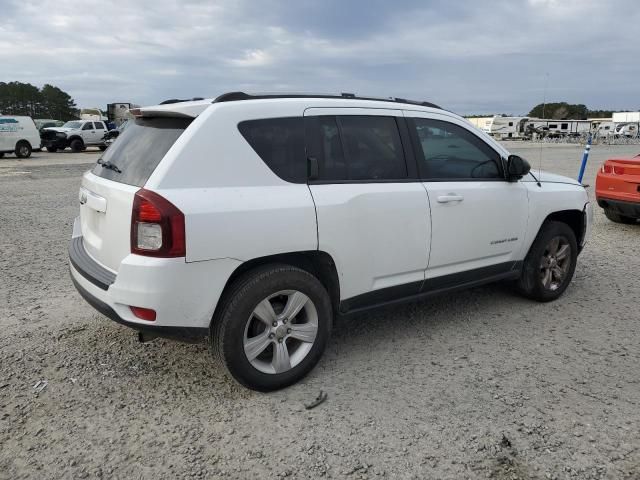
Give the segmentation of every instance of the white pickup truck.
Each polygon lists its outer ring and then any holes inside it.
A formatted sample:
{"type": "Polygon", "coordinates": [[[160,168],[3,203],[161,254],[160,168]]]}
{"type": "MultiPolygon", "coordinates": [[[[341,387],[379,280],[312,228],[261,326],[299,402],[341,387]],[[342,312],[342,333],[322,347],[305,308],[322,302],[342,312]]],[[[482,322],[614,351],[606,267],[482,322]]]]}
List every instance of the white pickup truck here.
{"type": "Polygon", "coordinates": [[[50,152],[54,152],[70,147],[72,151],[79,152],[83,150],[88,146],[96,146],[103,150],[107,148],[104,138],[107,129],[104,122],[92,120],[67,121],[62,127],[51,127],[43,129],[41,134],[42,142],[42,146],[50,152]]]}

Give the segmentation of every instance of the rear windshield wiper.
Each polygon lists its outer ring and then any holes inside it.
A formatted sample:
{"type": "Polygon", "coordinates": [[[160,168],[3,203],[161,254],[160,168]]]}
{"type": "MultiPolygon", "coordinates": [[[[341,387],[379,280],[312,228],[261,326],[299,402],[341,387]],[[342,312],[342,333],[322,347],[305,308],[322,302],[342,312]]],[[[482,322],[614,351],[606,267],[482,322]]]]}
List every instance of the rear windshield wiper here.
{"type": "Polygon", "coordinates": [[[104,168],[106,168],[114,171],[117,173],[122,173],[122,170],[120,169],[114,164],[109,161],[105,162],[101,159],[100,159],[96,162],[99,164],[104,168]]]}

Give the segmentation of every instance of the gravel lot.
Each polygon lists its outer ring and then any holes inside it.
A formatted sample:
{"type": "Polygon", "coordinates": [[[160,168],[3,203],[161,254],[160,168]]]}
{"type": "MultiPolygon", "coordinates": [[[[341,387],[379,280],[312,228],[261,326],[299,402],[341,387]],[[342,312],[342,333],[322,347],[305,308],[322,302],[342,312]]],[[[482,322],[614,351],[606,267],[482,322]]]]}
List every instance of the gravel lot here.
{"type": "MultiPolygon", "coordinates": [[[[536,304],[514,295],[506,285],[495,285],[353,317],[339,323],[324,359],[306,380],[279,393],[259,394],[238,387],[209,357],[206,347],[161,340],[139,345],[133,332],[100,316],[79,297],[68,278],[66,249],[77,207],[79,177],[97,158],[96,152],[47,154],[43,151],[26,160],[0,159],[0,478],[317,478],[353,478],[640,479],[640,339],[639,320],[640,227],[611,224],[597,208],[592,239],[580,258],[574,281],[563,298],[551,304],[536,304]],[[329,399],[315,410],[303,409],[323,389],[329,399]]],[[[582,150],[581,146],[540,146],[514,142],[506,145],[536,165],[541,154],[543,168],[576,177],[582,150]]],[[[640,146],[595,146],[585,181],[593,185],[596,170],[604,158],[640,154],[640,146]]]]}

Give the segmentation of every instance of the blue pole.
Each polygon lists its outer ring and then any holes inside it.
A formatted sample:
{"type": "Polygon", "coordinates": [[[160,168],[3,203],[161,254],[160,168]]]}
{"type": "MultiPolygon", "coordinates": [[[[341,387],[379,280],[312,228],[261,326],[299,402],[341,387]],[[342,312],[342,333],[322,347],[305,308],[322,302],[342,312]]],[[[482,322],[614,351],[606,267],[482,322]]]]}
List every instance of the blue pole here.
{"type": "Polygon", "coordinates": [[[583,155],[582,162],[578,178],[578,182],[582,184],[582,182],[589,155],[592,142],[592,135],[593,134],[589,133],[587,141],[583,155]]]}

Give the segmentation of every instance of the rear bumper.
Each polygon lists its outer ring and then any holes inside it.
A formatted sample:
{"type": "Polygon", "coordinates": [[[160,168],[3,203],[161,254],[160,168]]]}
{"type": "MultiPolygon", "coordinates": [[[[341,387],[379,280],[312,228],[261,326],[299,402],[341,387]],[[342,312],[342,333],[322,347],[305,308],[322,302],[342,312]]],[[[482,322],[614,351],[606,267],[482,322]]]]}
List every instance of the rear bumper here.
{"type": "Polygon", "coordinates": [[[81,285],[75,279],[72,273],[72,280],[75,287],[81,296],[94,308],[100,313],[114,321],[147,335],[149,337],[157,337],[168,338],[191,343],[198,343],[208,336],[209,331],[207,328],[189,327],[175,327],[144,325],[127,321],[121,317],[107,304],[92,295],[81,285]]]}
{"type": "Polygon", "coordinates": [[[599,196],[598,200],[598,205],[602,208],[608,209],[612,211],[621,215],[630,217],[640,219],[640,198],[638,202],[623,201],[619,200],[600,197],[599,196]]]}
{"type": "Polygon", "coordinates": [[[182,258],[157,258],[129,255],[122,260],[116,273],[99,264],[85,249],[82,237],[79,233],[79,226],[76,222],[69,248],[69,269],[75,287],[87,302],[103,314],[117,322],[152,335],[187,340],[200,339],[207,336],[215,308],[229,277],[241,262],[231,259],[225,259],[188,263],[182,258]],[[132,313],[131,306],[153,309],[156,313],[156,321],[141,320],[132,313]]]}

